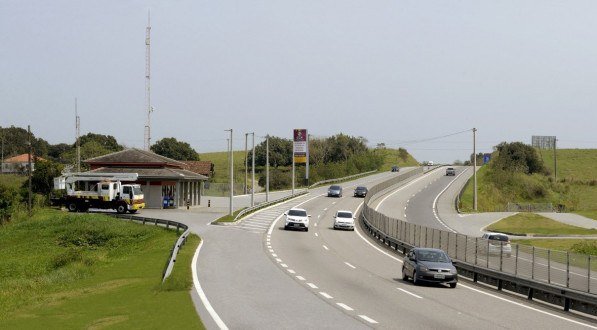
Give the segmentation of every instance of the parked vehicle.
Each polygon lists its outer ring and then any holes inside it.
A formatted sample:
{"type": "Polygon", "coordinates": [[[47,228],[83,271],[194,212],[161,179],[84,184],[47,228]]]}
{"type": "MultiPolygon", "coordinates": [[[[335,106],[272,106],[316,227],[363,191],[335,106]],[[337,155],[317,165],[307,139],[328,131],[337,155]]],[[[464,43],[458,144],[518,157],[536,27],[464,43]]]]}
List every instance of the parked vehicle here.
{"type": "Polygon", "coordinates": [[[308,231],[309,227],[309,219],[311,216],[307,214],[306,210],[298,208],[293,208],[284,214],[286,217],[284,229],[286,230],[291,229],[299,229],[303,230],[308,231]]]}
{"type": "Polygon", "coordinates": [[[139,184],[124,184],[121,182],[133,182],[137,180],[139,174],[101,173],[74,173],[58,178],[55,182],[64,182],[66,193],[63,197],[50,199],[53,206],[65,206],[70,212],[74,212],[78,211],[85,212],[91,208],[102,209],[111,209],[115,210],[119,213],[135,213],[139,210],[145,208],[144,196],[139,184]]]}
{"type": "Polygon", "coordinates": [[[454,168],[450,167],[449,166],[446,170],[446,176],[455,176],[456,172],[454,168]]]}
{"type": "Polygon", "coordinates": [[[338,185],[333,185],[329,187],[328,192],[328,197],[342,197],[342,187],[338,185]]]}
{"type": "Polygon", "coordinates": [[[366,187],[362,186],[359,186],[355,188],[354,193],[354,197],[366,197],[367,193],[368,193],[368,189],[366,187]]]}
{"type": "Polygon", "coordinates": [[[334,216],[334,229],[345,229],[354,231],[355,222],[355,218],[352,212],[350,211],[338,210],[334,216]]]}
{"type": "Polygon", "coordinates": [[[414,248],[408,252],[404,260],[402,270],[402,277],[404,281],[411,277],[415,286],[422,282],[441,283],[445,283],[449,284],[451,288],[455,288],[458,281],[458,276],[457,271],[448,255],[443,250],[427,248],[414,248]]]}
{"type": "Polygon", "coordinates": [[[479,243],[479,248],[481,253],[487,253],[491,255],[499,255],[501,254],[507,257],[510,257],[512,253],[512,249],[508,235],[500,233],[493,233],[485,233],[481,238],[487,240],[479,243]]]}
{"type": "Polygon", "coordinates": [[[399,166],[395,165],[393,167],[392,165],[391,172],[399,172],[399,166]]]}

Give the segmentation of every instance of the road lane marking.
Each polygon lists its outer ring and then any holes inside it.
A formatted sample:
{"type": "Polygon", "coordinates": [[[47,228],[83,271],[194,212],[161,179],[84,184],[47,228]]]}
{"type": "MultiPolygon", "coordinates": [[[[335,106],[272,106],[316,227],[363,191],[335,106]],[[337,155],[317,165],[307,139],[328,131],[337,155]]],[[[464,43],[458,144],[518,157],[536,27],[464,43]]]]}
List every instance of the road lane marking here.
{"type": "Polygon", "coordinates": [[[329,250],[329,248],[325,245],[323,245],[323,247],[325,250],[329,250]]]}
{"type": "Polygon", "coordinates": [[[315,236],[318,237],[318,233],[315,233],[315,236]]]}
{"type": "Polygon", "coordinates": [[[291,269],[287,269],[287,271],[291,274],[295,274],[296,272],[295,271],[291,269]]]}
{"type": "Polygon", "coordinates": [[[272,256],[276,258],[278,257],[277,254],[273,253],[272,252],[272,256]]]}
{"type": "Polygon", "coordinates": [[[338,202],[333,202],[332,205],[334,205],[338,202]]]}
{"type": "Polygon", "coordinates": [[[333,299],[333,297],[325,292],[319,292],[319,294],[328,299],[333,299]]]}
{"type": "Polygon", "coordinates": [[[316,227],[319,225],[316,223],[313,225],[316,227]]]}
{"type": "Polygon", "coordinates": [[[299,275],[297,275],[296,278],[301,281],[305,281],[305,278],[299,275]]]}
{"type": "Polygon", "coordinates": [[[315,284],[311,283],[307,283],[307,285],[313,289],[318,289],[318,288],[315,284]]]}
{"type": "MultiPolygon", "coordinates": [[[[413,180],[402,186],[397,189],[383,198],[380,202],[375,208],[376,212],[382,204],[389,198],[398,192],[421,180],[428,177],[431,172],[429,172],[418,178],[413,180]]],[[[416,194],[412,196],[414,197],[416,194]]]]}
{"type": "Polygon", "coordinates": [[[325,211],[326,211],[329,209],[327,208],[322,209],[325,211]]]}
{"type": "Polygon", "coordinates": [[[192,264],[192,273],[194,286],[204,306],[218,327],[222,330],[228,330],[228,328],[221,318],[219,316],[210,303],[201,286],[198,278],[197,269],[197,263],[199,254],[205,240],[206,239],[202,239],[193,257],[192,264]]]}
{"type": "Polygon", "coordinates": [[[318,215],[317,218],[320,219],[321,217],[321,215],[318,215]]]}
{"type": "Polygon", "coordinates": [[[476,292],[513,304],[517,306],[521,307],[541,313],[547,315],[563,320],[579,325],[580,325],[594,329],[597,329],[597,326],[595,326],[564,317],[545,311],[517,302],[483,291],[460,283],[460,286],[476,292]]]}
{"type": "Polygon", "coordinates": [[[287,268],[289,266],[283,263],[281,265],[283,268],[287,268]]]}
{"type": "MultiPolygon", "coordinates": [[[[284,214],[281,214],[272,222],[268,230],[267,234],[270,235],[271,235],[276,224],[278,220],[284,216],[284,214]]],[[[295,207],[297,207],[319,197],[320,197],[324,195],[318,195],[311,198],[296,205],[295,207]]]]}
{"type": "Polygon", "coordinates": [[[279,264],[280,263],[283,261],[279,258],[276,258],[276,260],[279,264]]]}
{"type": "Polygon", "coordinates": [[[424,298],[413,293],[408,291],[401,288],[396,288],[399,290],[414,297],[419,299],[423,299],[424,298]]]}
{"type": "Polygon", "coordinates": [[[354,309],[347,305],[342,303],[337,303],[337,305],[344,309],[348,311],[353,311],[354,309]]]}
{"type": "Polygon", "coordinates": [[[347,262],[344,262],[347,266],[353,269],[356,269],[356,267],[351,264],[347,262]]]}
{"type": "Polygon", "coordinates": [[[360,230],[356,229],[357,228],[359,227],[355,226],[356,231],[355,229],[355,231],[360,238],[368,244],[379,252],[380,252],[400,263],[402,263],[404,262],[400,259],[394,256],[393,256],[385,251],[384,251],[367,240],[360,232],[360,230]]]}
{"type": "Polygon", "coordinates": [[[437,202],[440,196],[463,174],[468,172],[468,170],[464,170],[466,171],[463,171],[450,182],[435,198],[432,205],[432,209],[434,216],[439,223],[449,230],[454,233],[458,233],[455,230],[450,227],[440,219],[437,210],[437,202]]]}
{"type": "Polygon", "coordinates": [[[372,319],[365,315],[359,315],[359,317],[368,322],[372,324],[378,324],[378,322],[372,319]]]}

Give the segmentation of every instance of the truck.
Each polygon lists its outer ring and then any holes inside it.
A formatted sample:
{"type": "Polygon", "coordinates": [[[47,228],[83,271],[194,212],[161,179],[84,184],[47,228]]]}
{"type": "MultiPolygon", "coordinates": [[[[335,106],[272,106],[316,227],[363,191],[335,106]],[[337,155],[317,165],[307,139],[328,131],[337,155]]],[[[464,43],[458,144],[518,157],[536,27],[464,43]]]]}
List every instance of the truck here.
{"type": "Polygon", "coordinates": [[[87,212],[90,208],[101,209],[111,209],[116,211],[121,214],[128,212],[135,213],[139,210],[145,208],[144,196],[139,184],[122,183],[136,181],[138,177],[137,173],[74,173],[64,175],[60,178],[56,178],[55,183],[63,183],[65,192],[64,196],[50,199],[53,206],[65,206],[69,212],[87,212]]]}

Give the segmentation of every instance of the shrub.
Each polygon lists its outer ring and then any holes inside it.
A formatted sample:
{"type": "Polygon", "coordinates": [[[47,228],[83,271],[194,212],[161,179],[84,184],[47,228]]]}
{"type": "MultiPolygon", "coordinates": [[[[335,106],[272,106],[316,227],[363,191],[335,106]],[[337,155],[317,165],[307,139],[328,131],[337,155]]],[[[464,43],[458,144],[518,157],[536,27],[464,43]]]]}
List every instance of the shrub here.
{"type": "Polygon", "coordinates": [[[577,253],[584,254],[593,255],[597,255],[597,240],[585,240],[575,244],[571,247],[571,250],[577,253]]]}

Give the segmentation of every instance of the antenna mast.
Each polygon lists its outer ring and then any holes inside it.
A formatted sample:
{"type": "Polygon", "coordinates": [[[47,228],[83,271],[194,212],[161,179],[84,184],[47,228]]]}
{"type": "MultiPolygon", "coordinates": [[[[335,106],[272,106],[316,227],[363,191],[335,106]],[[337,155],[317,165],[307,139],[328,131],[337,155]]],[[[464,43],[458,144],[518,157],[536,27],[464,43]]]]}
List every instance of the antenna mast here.
{"type": "Polygon", "coordinates": [[[80,118],[78,115],[77,102],[77,98],[75,98],[75,105],[76,125],[76,153],[77,161],[76,159],[77,169],[77,173],[80,173],[81,170],[80,165],[81,161],[80,146],[80,118]]]}
{"type": "Polygon", "coordinates": [[[151,141],[150,125],[151,121],[151,113],[153,109],[151,105],[150,88],[150,32],[151,28],[150,21],[150,12],[148,9],[148,24],[146,28],[146,37],[145,41],[146,45],[146,61],[145,90],[147,115],[147,119],[145,127],[144,142],[144,149],[149,151],[151,145],[150,141],[151,141]]]}

